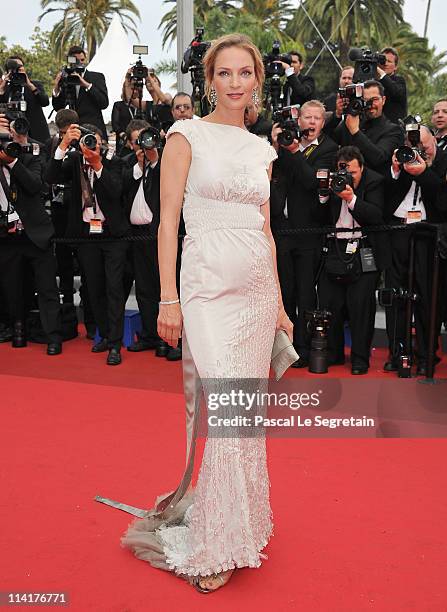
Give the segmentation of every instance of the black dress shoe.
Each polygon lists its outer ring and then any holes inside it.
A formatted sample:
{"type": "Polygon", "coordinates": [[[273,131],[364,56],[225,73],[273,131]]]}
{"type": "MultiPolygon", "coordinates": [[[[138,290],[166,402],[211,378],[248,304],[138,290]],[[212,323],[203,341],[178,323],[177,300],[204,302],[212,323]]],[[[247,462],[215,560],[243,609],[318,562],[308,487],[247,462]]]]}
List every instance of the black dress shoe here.
{"type": "Polygon", "coordinates": [[[131,352],[138,352],[155,349],[159,346],[160,342],[159,340],[151,340],[153,339],[145,340],[141,338],[131,344],[126,349],[131,352]]]}
{"type": "Polygon", "coordinates": [[[62,343],[48,343],[47,348],[47,355],[58,355],[62,353],[62,343]]]}
{"type": "Polygon", "coordinates": [[[290,367],[295,368],[304,368],[308,367],[309,363],[308,359],[302,358],[299,359],[292,363],[290,367]]]}
{"type": "Polygon", "coordinates": [[[398,370],[398,364],[394,359],[390,359],[390,360],[384,363],[383,370],[386,372],[397,372],[398,370]]]}
{"type": "Polygon", "coordinates": [[[120,350],[119,348],[112,347],[109,351],[109,353],[106,361],[107,365],[118,365],[122,362],[120,350]]]}
{"type": "Polygon", "coordinates": [[[94,344],[91,350],[94,353],[100,353],[104,352],[108,350],[108,342],[107,338],[103,338],[99,343],[94,344]]]}
{"type": "Polygon", "coordinates": [[[25,328],[23,322],[19,321],[15,321],[13,329],[12,346],[14,348],[21,348],[27,346],[27,342],[25,332],[25,328]]]}
{"type": "Polygon", "coordinates": [[[168,354],[171,348],[166,342],[162,341],[161,341],[158,345],[156,349],[155,354],[157,357],[166,357],[168,354]]]}
{"type": "Polygon", "coordinates": [[[365,366],[352,366],[351,370],[351,374],[354,375],[364,375],[368,373],[369,368],[365,366]]]}
{"type": "Polygon", "coordinates": [[[166,359],[169,361],[174,361],[181,360],[182,358],[182,350],[180,346],[178,346],[174,348],[171,347],[167,355],[166,354],[166,359]]]}

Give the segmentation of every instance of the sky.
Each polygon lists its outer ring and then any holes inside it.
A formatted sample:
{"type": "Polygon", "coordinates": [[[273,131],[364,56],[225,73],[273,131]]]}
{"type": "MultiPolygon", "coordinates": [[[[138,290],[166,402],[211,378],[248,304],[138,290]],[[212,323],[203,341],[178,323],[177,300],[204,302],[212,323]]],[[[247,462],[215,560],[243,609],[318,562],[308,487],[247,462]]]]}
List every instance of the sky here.
{"type": "MultiPolygon", "coordinates": [[[[0,29],[0,35],[6,36],[8,45],[16,43],[26,47],[30,46],[29,37],[37,23],[38,16],[42,12],[39,0],[15,0],[8,4],[8,11],[2,11],[0,29]]],[[[175,44],[168,50],[162,50],[160,32],[156,29],[162,16],[171,5],[164,5],[162,0],[133,0],[141,14],[141,25],[139,26],[140,40],[134,40],[130,36],[134,43],[149,44],[150,54],[147,61],[152,65],[163,59],[176,58],[176,51],[175,44]]],[[[447,38],[445,34],[445,22],[447,15],[447,4],[445,0],[431,0],[431,15],[428,30],[428,37],[431,45],[435,45],[438,51],[447,51],[447,38]]],[[[428,0],[405,0],[404,9],[404,18],[409,21],[418,34],[423,35],[426,8],[428,0]]],[[[57,12],[55,18],[51,15],[44,18],[40,24],[43,29],[49,29],[57,19],[57,12]]],[[[1,4],[6,4],[8,0],[0,0],[1,4]]],[[[299,4],[298,0],[293,0],[293,4],[299,4]]]]}

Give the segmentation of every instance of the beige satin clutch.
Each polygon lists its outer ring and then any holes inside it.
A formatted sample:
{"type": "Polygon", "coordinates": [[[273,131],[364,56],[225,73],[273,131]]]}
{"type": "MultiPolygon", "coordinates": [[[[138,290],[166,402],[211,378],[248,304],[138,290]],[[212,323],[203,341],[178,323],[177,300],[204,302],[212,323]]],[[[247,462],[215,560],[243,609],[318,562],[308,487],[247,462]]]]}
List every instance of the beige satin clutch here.
{"type": "Polygon", "coordinates": [[[276,331],[272,350],[271,365],[275,375],[275,380],[278,381],[289,367],[293,363],[299,359],[299,356],[296,352],[287,334],[284,330],[280,329],[276,331]]]}

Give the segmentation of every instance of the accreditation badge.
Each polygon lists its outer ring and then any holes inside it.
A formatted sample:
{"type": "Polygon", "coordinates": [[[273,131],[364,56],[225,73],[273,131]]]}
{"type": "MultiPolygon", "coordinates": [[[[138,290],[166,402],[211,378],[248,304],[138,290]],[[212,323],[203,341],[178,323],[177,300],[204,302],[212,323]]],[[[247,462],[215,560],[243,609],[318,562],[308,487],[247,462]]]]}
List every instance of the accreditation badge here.
{"type": "Polygon", "coordinates": [[[99,234],[103,233],[103,222],[99,219],[91,219],[89,222],[89,234],[99,234]]]}
{"type": "Polygon", "coordinates": [[[420,210],[411,210],[407,211],[406,223],[409,224],[418,222],[422,221],[422,211],[420,210]]]}

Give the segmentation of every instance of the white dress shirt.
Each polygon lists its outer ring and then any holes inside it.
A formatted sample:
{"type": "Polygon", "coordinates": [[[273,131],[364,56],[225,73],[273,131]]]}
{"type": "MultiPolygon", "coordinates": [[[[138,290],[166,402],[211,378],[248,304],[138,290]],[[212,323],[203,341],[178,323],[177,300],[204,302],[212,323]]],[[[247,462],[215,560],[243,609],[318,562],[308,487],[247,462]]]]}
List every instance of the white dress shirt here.
{"type": "MultiPolygon", "coordinates": [[[[3,212],[7,212],[9,208],[9,203],[5,193],[4,193],[3,189],[0,184],[0,207],[3,212]]],[[[3,172],[7,183],[9,187],[10,184],[10,172],[2,165],[0,165],[0,172],[3,172]]],[[[15,211],[8,215],[8,222],[12,222],[20,220],[18,215],[16,211],[15,211]]],[[[12,169],[18,160],[16,159],[8,165],[7,163],[7,168],[12,169]]]]}
{"type": "MultiPolygon", "coordinates": [[[[97,201],[95,192],[93,191],[93,197],[95,198],[96,206],[96,214],[94,213],[94,209],[91,207],[85,207],[85,201],[82,202],[83,206],[83,222],[89,223],[93,219],[98,219],[105,222],[105,217],[102,212],[97,201]]],[[[89,182],[93,190],[94,181],[94,177],[100,178],[102,174],[102,167],[99,171],[95,171],[91,166],[88,166],[87,170],[89,182]]],[[[66,153],[59,147],[55,150],[54,159],[59,160],[63,160],[66,153]]],[[[82,192],[81,195],[82,198],[82,192]]]]}
{"type": "MultiPolygon", "coordinates": [[[[395,217],[406,219],[409,211],[421,211],[421,221],[426,220],[426,210],[422,198],[421,190],[419,188],[416,202],[414,201],[415,191],[417,183],[413,180],[409,189],[406,195],[394,213],[395,217]]],[[[397,181],[401,172],[395,173],[391,167],[391,174],[393,179],[397,181]]]]}
{"type": "MultiPolygon", "coordinates": [[[[138,163],[135,163],[133,170],[133,176],[135,180],[141,179],[139,187],[134,199],[130,215],[130,223],[133,225],[146,225],[152,222],[153,214],[145,198],[144,189],[143,171],[138,163]]],[[[149,164],[151,168],[155,168],[157,162],[149,164]]],[[[146,175],[149,170],[149,165],[146,169],[146,175]]]]}

